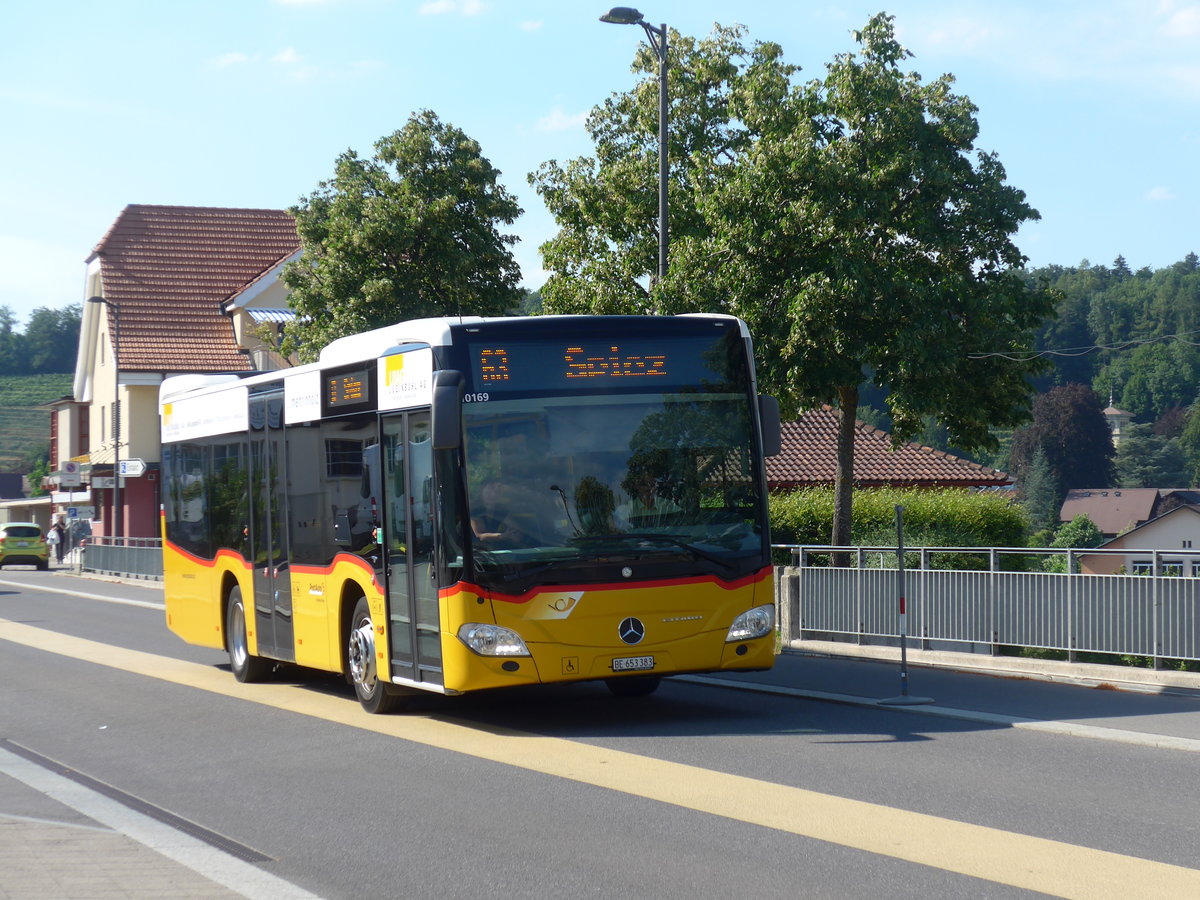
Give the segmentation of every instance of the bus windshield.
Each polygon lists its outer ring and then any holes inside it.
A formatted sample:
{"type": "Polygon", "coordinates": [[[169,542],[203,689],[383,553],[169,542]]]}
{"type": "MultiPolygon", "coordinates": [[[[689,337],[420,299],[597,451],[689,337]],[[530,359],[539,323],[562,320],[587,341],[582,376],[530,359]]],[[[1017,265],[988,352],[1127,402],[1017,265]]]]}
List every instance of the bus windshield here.
{"type": "Polygon", "coordinates": [[[571,396],[520,397],[465,404],[466,449],[474,577],[481,584],[503,590],[527,588],[531,583],[563,583],[582,578],[598,564],[637,562],[641,575],[667,577],[687,572],[710,572],[729,578],[762,566],[764,548],[761,482],[749,441],[754,431],[747,393],[697,390],[665,393],[588,393],[571,396]]]}

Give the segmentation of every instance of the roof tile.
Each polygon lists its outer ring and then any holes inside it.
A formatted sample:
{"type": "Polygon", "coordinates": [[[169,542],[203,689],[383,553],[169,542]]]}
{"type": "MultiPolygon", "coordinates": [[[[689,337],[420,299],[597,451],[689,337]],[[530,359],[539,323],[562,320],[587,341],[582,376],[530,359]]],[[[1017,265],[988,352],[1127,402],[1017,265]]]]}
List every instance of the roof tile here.
{"type": "Polygon", "coordinates": [[[120,335],[119,362],[122,371],[191,372],[248,370],[250,361],[236,349],[230,319],[221,312],[221,303],[300,247],[293,216],[283,210],[134,205],[127,206],[94,249],[92,259],[99,257],[104,298],[118,311],[120,335]]]}
{"type": "MultiPolygon", "coordinates": [[[[854,482],[861,486],[955,486],[962,487],[1009,486],[1013,480],[1005,473],[923,445],[908,443],[892,449],[890,434],[856,420],[854,472],[854,482]]],[[[804,413],[799,420],[782,424],[782,453],[766,460],[768,483],[772,489],[832,484],[836,480],[838,412],[829,406],[824,406],[804,413]]]]}

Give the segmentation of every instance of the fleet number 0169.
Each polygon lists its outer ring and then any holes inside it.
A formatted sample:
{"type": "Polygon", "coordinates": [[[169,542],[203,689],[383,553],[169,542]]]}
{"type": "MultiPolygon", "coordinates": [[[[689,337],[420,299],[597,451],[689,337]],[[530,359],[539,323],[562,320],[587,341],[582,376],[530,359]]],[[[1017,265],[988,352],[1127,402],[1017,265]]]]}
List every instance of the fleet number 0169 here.
{"type": "Polygon", "coordinates": [[[478,392],[474,393],[465,393],[463,398],[464,402],[470,403],[475,402],[485,402],[489,401],[490,397],[488,392],[478,392]]]}

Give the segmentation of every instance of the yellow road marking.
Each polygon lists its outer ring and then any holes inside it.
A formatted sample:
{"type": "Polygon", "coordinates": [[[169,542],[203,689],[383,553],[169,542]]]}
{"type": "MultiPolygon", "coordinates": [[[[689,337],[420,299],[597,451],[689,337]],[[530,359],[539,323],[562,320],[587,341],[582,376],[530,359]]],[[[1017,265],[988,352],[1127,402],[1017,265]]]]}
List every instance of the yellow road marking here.
{"type": "Polygon", "coordinates": [[[507,765],[948,871],[1062,897],[1125,900],[1139,897],[1200,896],[1200,871],[1193,869],[937,817],[561,739],[418,716],[370,716],[353,701],[277,684],[239,684],[227,673],[216,668],[73,637],[0,619],[0,639],[104,666],[507,765]]]}

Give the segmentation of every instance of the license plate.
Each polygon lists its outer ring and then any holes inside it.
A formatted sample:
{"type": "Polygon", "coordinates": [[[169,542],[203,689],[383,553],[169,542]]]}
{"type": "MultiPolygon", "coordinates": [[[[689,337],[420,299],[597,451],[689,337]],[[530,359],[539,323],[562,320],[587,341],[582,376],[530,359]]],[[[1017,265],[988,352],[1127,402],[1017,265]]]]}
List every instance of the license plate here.
{"type": "Polygon", "coordinates": [[[614,658],[612,661],[612,667],[613,671],[622,671],[649,670],[655,668],[655,660],[653,656],[643,656],[639,657],[614,658]]]}

